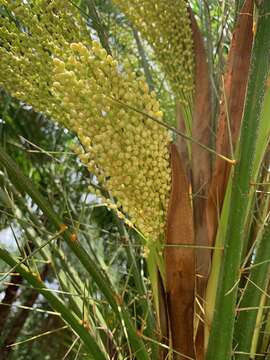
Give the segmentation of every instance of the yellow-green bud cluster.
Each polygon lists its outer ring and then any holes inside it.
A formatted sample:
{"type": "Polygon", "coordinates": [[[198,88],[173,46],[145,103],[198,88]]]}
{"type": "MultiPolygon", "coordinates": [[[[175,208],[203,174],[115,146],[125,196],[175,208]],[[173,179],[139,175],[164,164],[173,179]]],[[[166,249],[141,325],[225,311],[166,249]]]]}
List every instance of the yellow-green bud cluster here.
{"type": "Polygon", "coordinates": [[[162,66],[169,80],[171,87],[179,101],[186,105],[193,98],[194,84],[194,58],[192,34],[186,0],[113,0],[137,28],[155,51],[156,57],[162,66]]]}
{"type": "Polygon", "coordinates": [[[80,159],[117,201],[115,211],[123,217],[123,212],[128,214],[130,221],[125,220],[129,226],[135,225],[149,240],[156,241],[164,232],[165,219],[170,187],[170,178],[168,146],[170,139],[167,130],[159,125],[146,115],[162,120],[162,114],[154,92],[150,92],[144,78],[138,78],[127,65],[121,65],[101,47],[99,43],[90,39],[85,25],[75,7],[68,2],[60,0],[15,1],[0,0],[0,4],[9,10],[10,16],[0,17],[1,40],[0,45],[0,85],[17,98],[31,105],[38,111],[44,112],[74,131],[78,136],[82,145],[80,159]]]}
{"type": "Polygon", "coordinates": [[[69,44],[74,41],[80,41],[86,43],[90,43],[90,37],[84,22],[78,11],[69,1],[57,0],[32,0],[27,1],[19,0],[0,0],[0,5],[5,16],[0,16],[0,86],[2,86],[14,96],[25,102],[29,103],[40,111],[55,116],[56,107],[50,91],[52,64],[52,55],[60,57],[66,57],[69,44]]]}
{"type": "Polygon", "coordinates": [[[72,51],[66,63],[55,57],[54,62],[54,75],[53,92],[61,104],[61,111],[67,115],[69,126],[78,134],[84,150],[80,157],[90,171],[96,175],[99,181],[117,200],[117,207],[129,214],[132,223],[150,240],[157,240],[164,231],[165,218],[170,187],[169,159],[168,146],[170,139],[168,131],[143,114],[149,115],[161,120],[162,114],[154,92],[150,92],[144,78],[137,79],[132,70],[121,66],[94,40],[92,48],[88,48],[81,43],[72,43],[70,47],[72,51]],[[140,112],[132,110],[134,108],[140,112]]]}

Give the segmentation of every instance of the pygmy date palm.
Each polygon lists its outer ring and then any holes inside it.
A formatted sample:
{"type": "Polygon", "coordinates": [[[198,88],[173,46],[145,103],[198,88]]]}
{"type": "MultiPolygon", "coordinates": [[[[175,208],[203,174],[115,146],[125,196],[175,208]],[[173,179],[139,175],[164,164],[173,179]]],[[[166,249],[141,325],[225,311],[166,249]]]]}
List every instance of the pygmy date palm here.
{"type": "MultiPolygon", "coordinates": [[[[29,267],[0,247],[0,257],[41,293],[80,339],[90,359],[109,359],[108,341],[103,340],[106,334],[115,345],[114,359],[203,359],[212,360],[269,358],[269,286],[268,267],[270,256],[269,215],[269,181],[270,91],[269,80],[270,50],[270,1],[235,1],[236,13],[228,53],[225,48],[221,50],[222,59],[226,62],[224,74],[219,68],[209,46],[210,39],[204,36],[197,23],[196,4],[181,0],[114,0],[115,6],[144,40],[155,60],[154,69],[165,74],[167,90],[174,99],[176,111],[176,128],[165,121],[158,93],[143,75],[137,73],[127,59],[124,63],[118,61],[113,42],[103,40],[104,32],[93,33],[79,4],[71,1],[49,0],[0,0],[0,84],[9,94],[73,132],[78,140],[74,150],[93,178],[95,184],[88,189],[113,212],[124,235],[130,230],[139,235],[151,285],[151,295],[146,288],[131,251],[127,255],[132,267],[136,290],[141,297],[142,321],[131,311],[106,274],[42,195],[34,187],[5,152],[1,148],[0,160],[15,188],[28,194],[55,227],[57,236],[62,237],[97,286],[99,293],[109,305],[114,315],[113,324],[105,315],[100,304],[96,318],[90,311],[87,319],[57,296],[48,291],[35,268],[29,267]],[[115,323],[121,328],[122,336],[108,336],[114,333],[115,323]],[[96,329],[102,326],[103,333],[96,329]]],[[[88,2],[96,27],[99,20],[93,1],[88,2]]]]}

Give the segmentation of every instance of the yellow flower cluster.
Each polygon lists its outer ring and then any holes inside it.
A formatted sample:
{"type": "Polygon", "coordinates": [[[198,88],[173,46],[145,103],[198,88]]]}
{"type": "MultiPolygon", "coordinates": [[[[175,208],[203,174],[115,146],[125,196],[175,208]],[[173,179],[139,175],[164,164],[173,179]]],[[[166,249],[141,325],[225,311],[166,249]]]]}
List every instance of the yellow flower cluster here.
{"type": "Polygon", "coordinates": [[[129,69],[121,66],[94,40],[92,48],[88,48],[81,43],[73,43],[69,46],[73,52],[65,63],[57,58],[54,59],[54,76],[53,91],[61,105],[61,111],[68,115],[69,126],[78,134],[85,151],[80,157],[91,173],[95,173],[99,181],[117,200],[117,208],[121,209],[129,214],[131,220],[148,239],[156,240],[163,231],[165,221],[170,182],[168,144],[170,140],[167,130],[156,123],[146,115],[162,120],[162,114],[154,92],[150,92],[144,79],[136,79],[135,74],[129,69]]]}
{"type": "Polygon", "coordinates": [[[55,116],[57,112],[57,106],[53,106],[54,102],[50,91],[52,66],[52,53],[56,56],[65,58],[67,55],[67,50],[71,41],[79,41],[90,44],[90,38],[84,22],[76,8],[69,1],[57,0],[37,0],[33,1],[13,0],[0,0],[0,5],[2,12],[7,16],[0,16],[0,32],[1,36],[0,43],[0,86],[2,86],[14,96],[25,102],[29,103],[37,109],[48,114],[55,116]]]}
{"type": "MultiPolygon", "coordinates": [[[[123,213],[127,213],[130,219],[125,221],[130,225],[135,225],[149,241],[156,242],[164,232],[165,219],[170,188],[170,175],[168,145],[171,140],[167,130],[146,115],[162,120],[162,114],[154,92],[150,92],[144,78],[138,78],[127,65],[121,65],[101,47],[99,43],[88,39],[80,20],[71,8],[60,5],[64,3],[59,0],[40,0],[32,3],[38,18],[32,22],[33,15],[29,3],[12,9],[12,13],[21,18],[26,30],[24,31],[13,22],[5,18],[0,20],[0,25],[5,34],[3,43],[0,43],[0,69],[1,73],[7,65],[6,74],[1,75],[0,84],[13,95],[33,106],[37,110],[45,112],[77,134],[82,145],[80,159],[97,178],[99,182],[116,200],[116,205],[109,204],[121,217],[123,213]],[[50,4],[50,10],[43,5],[50,4]],[[54,28],[58,22],[58,27],[54,28]]],[[[0,0],[1,4],[6,3],[0,0]]]]}
{"type": "Polygon", "coordinates": [[[155,52],[157,59],[160,63],[169,80],[171,87],[177,98],[183,105],[192,104],[193,93],[194,89],[194,59],[192,35],[186,0],[113,0],[137,28],[152,47],[155,52]]]}

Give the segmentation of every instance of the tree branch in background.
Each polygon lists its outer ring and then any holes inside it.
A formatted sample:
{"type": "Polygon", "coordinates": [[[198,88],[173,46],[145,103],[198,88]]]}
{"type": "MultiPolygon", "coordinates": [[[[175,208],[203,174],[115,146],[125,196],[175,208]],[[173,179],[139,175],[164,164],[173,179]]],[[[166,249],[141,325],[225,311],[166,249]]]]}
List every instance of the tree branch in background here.
{"type": "Polygon", "coordinates": [[[6,306],[8,305],[12,305],[15,300],[16,300],[19,287],[20,283],[21,285],[23,280],[22,275],[15,273],[11,276],[10,280],[10,284],[6,287],[5,292],[4,299],[3,297],[2,302],[3,304],[0,303],[0,336],[2,336],[3,330],[4,330],[6,321],[10,314],[11,310],[11,306],[6,306]]]}
{"type": "MultiPolygon", "coordinates": [[[[24,325],[29,315],[29,311],[25,308],[20,310],[17,315],[13,322],[12,327],[8,333],[3,343],[2,348],[0,352],[0,360],[4,360],[7,359],[12,350],[11,345],[16,342],[17,338],[22,331],[24,325]]],[[[23,304],[24,307],[32,307],[35,303],[39,295],[39,291],[32,289],[28,294],[27,298],[23,304]]],[[[46,279],[49,270],[49,266],[50,265],[46,264],[43,269],[42,273],[40,275],[42,282],[46,279]]],[[[1,330],[1,325],[0,328],[1,330]]]]}

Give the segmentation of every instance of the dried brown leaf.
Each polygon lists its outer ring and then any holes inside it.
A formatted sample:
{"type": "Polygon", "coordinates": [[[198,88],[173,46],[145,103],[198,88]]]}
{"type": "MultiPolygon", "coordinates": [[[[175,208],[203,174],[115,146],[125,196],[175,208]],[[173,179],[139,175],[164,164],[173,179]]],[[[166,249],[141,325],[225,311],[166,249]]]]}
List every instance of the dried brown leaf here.
{"type": "MultiPolygon", "coordinates": [[[[216,151],[226,156],[231,157],[229,132],[228,125],[230,123],[231,142],[235,148],[239,133],[244,105],[250,61],[253,39],[253,12],[254,0],[246,0],[240,13],[239,12],[238,22],[233,35],[231,46],[229,54],[226,73],[224,79],[224,94],[221,105],[218,126],[216,142],[216,151]],[[229,118],[227,120],[227,113],[229,118]]],[[[231,169],[231,165],[217,157],[215,161],[213,176],[209,191],[207,206],[207,218],[210,243],[212,245],[214,241],[218,224],[218,219],[224,198],[229,175],[231,169]]]]}
{"type": "MultiPolygon", "coordinates": [[[[184,247],[180,245],[194,245],[193,217],[191,201],[189,191],[189,186],[176,145],[171,145],[171,152],[172,182],[172,188],[168,211],[166,235],[166,249],[165,253],[166,279],[166,288],[168,304],[168,309],[173,346],[174,350],[191,357],[194,357],[194,344],[193,340],[194,330],[193,324],[194,318],[195,273],[195,259],[194,248],[184,247]]],[[[184,357],[176,355],[173,359],[184,360],[184,357]]]]}

